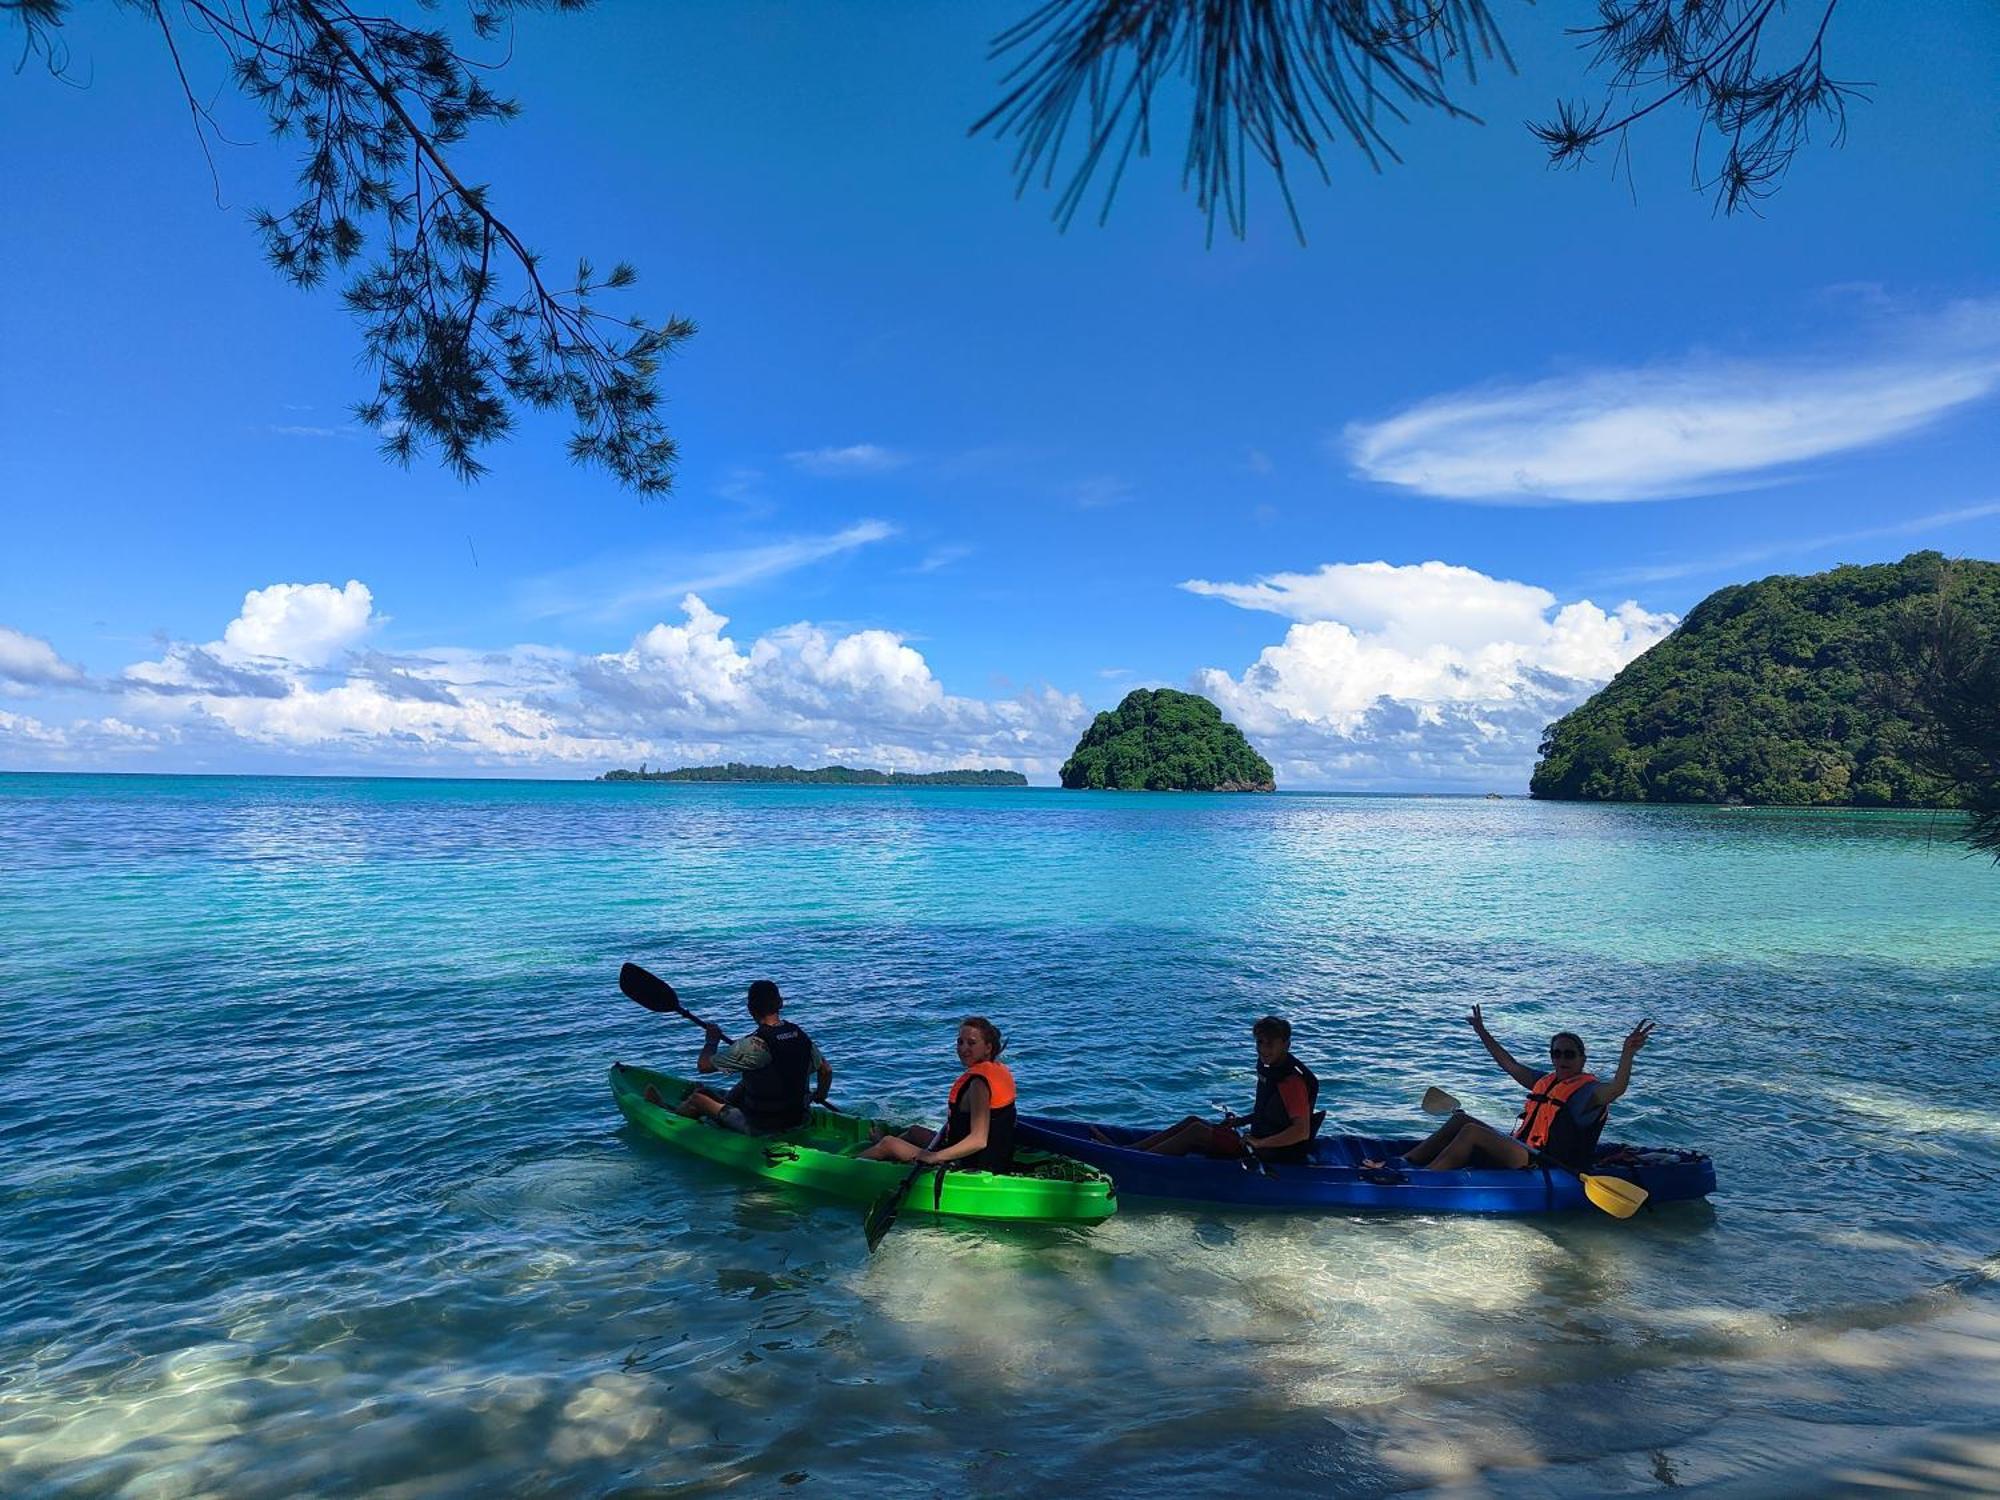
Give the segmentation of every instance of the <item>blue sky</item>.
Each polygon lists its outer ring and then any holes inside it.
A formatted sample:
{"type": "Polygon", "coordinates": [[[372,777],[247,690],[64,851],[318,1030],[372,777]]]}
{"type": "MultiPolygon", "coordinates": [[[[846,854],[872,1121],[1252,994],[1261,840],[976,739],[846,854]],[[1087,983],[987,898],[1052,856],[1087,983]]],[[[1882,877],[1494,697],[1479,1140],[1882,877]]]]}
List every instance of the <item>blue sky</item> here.
{"type": "Polygon", "coordinates": [[[907,766],[1010,765],[1046,782],[1089,716],[1141,683],[1208,691],[1298,788],[1522,790],[1540,730],[1724,583],[1936,549],[2000,557],[2000,151],[1990,89],[2000,18],[1980,0],[1838,12],[1829,67],[1874,83],[1840,150],[1809,148],[1760,216],[1722,217],[1687,184],[1692,121],[1670,109],[1633,140],[1632,174],[1551,172],[1520,122],[1591,86],[1563,26],[1589,19],[1583,4],[1501,7],[1519,73],[1489,72],[1464,98],[1486,125],[1420,118],[1393,134],[1406,161],[1380,174],[1336,148],[1331,187],[1302,182],[1303,248],[1260,178],[1246,241],[1207,237],[1176,170],[1178,113],[1127,177],[1107,226],[1053,227],[1049,194],[1015,195],[1008,147],[965,132],[999,91],[985,43],[1023,7],[718,3],[606,3],[578,18],[526,17],[503,78],[525,114],[468,142],[467,170],[550,260],[635,261],[633,310],[701,325],[665,378],[683,461],[675,495],[645,503],[562,458],[559,422],[527,421],[472,488],[431,466],[386,466],[347,408],[371,388],[335,297],[297,292],[264,270],[246,210],[286,199],[292,162],[225,93],[218,196],[157,35],[119,7],[80,6],[68,29],[74,86],[29,68],[0,84],[10,164],[0,323],[0,768],[563,775],[722,758],[907,766]]]}

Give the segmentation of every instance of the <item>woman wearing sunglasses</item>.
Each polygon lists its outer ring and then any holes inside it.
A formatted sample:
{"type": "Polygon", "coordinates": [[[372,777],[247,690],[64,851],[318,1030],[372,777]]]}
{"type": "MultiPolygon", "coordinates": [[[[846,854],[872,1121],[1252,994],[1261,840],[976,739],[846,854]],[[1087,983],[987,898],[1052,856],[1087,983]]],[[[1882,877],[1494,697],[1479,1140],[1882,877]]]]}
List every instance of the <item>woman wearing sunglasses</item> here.
{"type": "Polygon", "coordinates": [[[1574,1172],[1590,1169],[1610,1105],[1628,1090],[1635,1055],[1652,1035],[1651,1019],[1640,1021],[1625,1038],[1615,1075],[1606,1082],[1585,1071],[1585,1047],[1575,1032],[1559,1032],[1550,1040],[1548,1072],[1540,1073],[1517,1060],[1487,1029],[1479,1006],[1473,1006],[1468,1021],[1499,1067],[1530,1091],[1513,1134],[1505,1134],[1461,1111],[1453,1114],[1441,1128],[1403,1157],[1408,1166],[1445,1170],[1475,1167],[1529,1168],[1541,1156],[1574,1172]]]}

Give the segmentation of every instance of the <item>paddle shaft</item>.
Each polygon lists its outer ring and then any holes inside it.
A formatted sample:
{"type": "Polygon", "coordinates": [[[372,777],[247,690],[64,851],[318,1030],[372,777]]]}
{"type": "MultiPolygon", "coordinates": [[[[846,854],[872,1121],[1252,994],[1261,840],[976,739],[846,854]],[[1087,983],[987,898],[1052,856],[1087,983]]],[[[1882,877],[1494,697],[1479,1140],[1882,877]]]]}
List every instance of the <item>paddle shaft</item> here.
{"type": "MultiPolygon", "coordinates": [[[[877,1199],[864,1217],[864,1231],[867,1237],[868,1250],[872,1253],[895,1223],[901,1207],[919,1177],[926,1171],[943,1171],[945,1164],[918,1162],[889,1194],[877,1199]]],[[[935,1151],[943,1141],[948,1129],[948,1122],[935,1132],[926,1151],[935,1151]]]]}

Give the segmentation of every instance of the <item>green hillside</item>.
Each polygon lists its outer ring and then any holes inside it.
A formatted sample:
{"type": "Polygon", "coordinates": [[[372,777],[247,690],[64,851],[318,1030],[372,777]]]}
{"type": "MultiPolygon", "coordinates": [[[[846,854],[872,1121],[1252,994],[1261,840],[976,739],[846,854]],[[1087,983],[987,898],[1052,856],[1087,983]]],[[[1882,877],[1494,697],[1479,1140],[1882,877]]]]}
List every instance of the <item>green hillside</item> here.
{"type": "Polygon", "coordinates": [[[1216,705],[1201,696],[1168,689],[1129,692],[1116,710],[1099,713],[1059,772],[1063,787],[1075,789],[1270,791],[1276,789],[1272,768],[1249,744],[1239,729],[1225,721],[1216,705]]]}
{"type": "MultiPolygon", "coordinates": [[[[1785,805],[1952,806],[1944,787],[1909,763],[1916,730],[1894,707],[1894,686],[1911,661],[1905,626],[1913,610],[1935,594],[1944,558],[1924,551],[1894,564],[1844,567],[1808,576],[1778,576],[1720,590],[1699,603],[1673,634],[1627,666],[1605,688],[1547,730],[1529,789],[1537,798],[1671,802],[1736,802],[1785,805]]],[[[1953,597],[1988,629],[2000,625],[2000,563],[1958,562],[1953,597]]]]}

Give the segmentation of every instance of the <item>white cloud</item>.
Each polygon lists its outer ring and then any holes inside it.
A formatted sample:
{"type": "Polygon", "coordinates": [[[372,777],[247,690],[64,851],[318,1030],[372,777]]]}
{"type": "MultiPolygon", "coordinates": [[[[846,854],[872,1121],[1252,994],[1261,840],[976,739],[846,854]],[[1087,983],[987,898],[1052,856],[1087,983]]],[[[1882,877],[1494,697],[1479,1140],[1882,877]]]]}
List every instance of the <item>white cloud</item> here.
{"type": "Polygon", "coordinates": [[[587,772],[645,760],[655,764],[737,759],[927,770],[974,764],[1051,777],[1089,716],[1079,698],[1044,689],[994,701],[947,694],[920,651],[890,630],[835,631],[801,621],[741,643],[727,635],[728,620],[690,592],[677,617],[641,631],[623,650],[582,654],[529,643],[491,652],[445,647],[396,654],[351,649],[331,660],[334,641],[356,642],[376,615],[367,589],[355,582],[342,591],[327,585],[280,585],[254,592],[222,641],[169,643],[156,660],[133,663],[116,681],[129,720],[55,726],[15,716],[0,721],[0,749],[14,763],[130,763],[220,769],[293,765],[363,769],[560,769],[587,772]]]}
{"type": "Polygon", "coordinates": [[[933,548],[911,571],[922,574],[938,571],[964,559],[974,551],[970,546],[953,544],[933,548]]]}
{"type": "Polygon", "coordinates": [[[660,623],[640,635],[627,650],[580,660],[575,675],[593,723],[639,725],[686,739],[783,746],[785,756],[836,758],[857,754],[870,765],[917,769],[974,763],[1048,773],[1066,756],[1088,715],[1079,698],[1047,691],[1001,700],[968,699],[946,693],[920,652],[889,631],[863,630],[837,636],[807,622],[782,627],[744,646],[724,634],[728,621],[691,594],[682,602],[683,623],[660,623]]]}
{"type": "Polygon", "coordinates": [[[223,646],[241,659],[273,659],[305,666],[321,666],[355,643],[380,622],[374,614],[371,590],[357,580],[351,580],[340,590],[327,583],[294,584],[282,583],[247,592],[240,615],[224,630],[223,646]]]}
{"type": "Polygon", "coordinates": [[[529,613],[541,617],[574,615],[602,621],[630,618],[635,612],[656,608],[690,593],[710,593],[770,579],[899,535],[897,526],[873,519],[859,521],[835,533],[788,538],[751,547],[686,556],[670,554],[624,555],[534,579],[523,590],[523,604],[529,613]]]}
{"type": "Polygon", "coordinates": [[[1368,478],[1440,498],[1502,503],[1639,501],[1735,490],[1782,482],[1807,461],[1869,447],[1912,433],[2000,389],[2000,303],[1967,302],[1901,328],[1895,339],[1867,354],[1764,361],[1696,359],[1639,368],[1598,370],[1526,384],[1462,391],[1436,397],[1380,421],[1352,423],[1344,432],[1344,447],[1357,472],[1368,478]]]}
{"type": "Polygon", "coordinates": [[[27,767],[33,763],[86,768],[103,764],[133,750],[151,751],[169,737],[111,716],[80,720],[64,726],[51,725],[32,717],[0,711],[0,755],[9,766],[27,767]]]}
{"type": "Polygon", "coordinates": [[[862,443],[843,447],[828,447],[790,452],[785,456],[793,466],[803,472],[820,477],[878,474],[901,468],[910,461],[906,454],[871,443],[862,443]]]}
{"type": "Polygon", "coordinates": [[[1546,589],[1435,561],[1417,565],[1329,564],[1310,574],[1284,573],[1241,584],[1189,580],[1185,589],[1293,620],[1282,642],[1266,648],[1238,677],[1212,666],[1195,674],[1195,688],[1214,699],[1286,776],[1311,783],[1351,786],[1524,783],[1544,727],[1670,631],[1677,620],[1627,601],[1608,611],[1587,599],[1564,604],[1546,589]]]}
{"type": "Polygon", "coordinates": [[[0,681],[24,685],[43,686],[81,685],[87,679],[83,668],[62,658],[46,639],[0,625],[0,681]]]}

